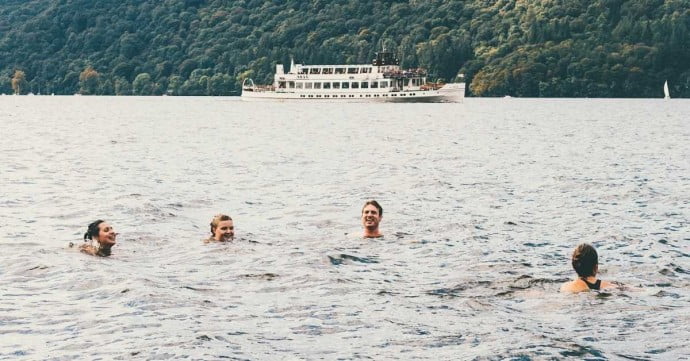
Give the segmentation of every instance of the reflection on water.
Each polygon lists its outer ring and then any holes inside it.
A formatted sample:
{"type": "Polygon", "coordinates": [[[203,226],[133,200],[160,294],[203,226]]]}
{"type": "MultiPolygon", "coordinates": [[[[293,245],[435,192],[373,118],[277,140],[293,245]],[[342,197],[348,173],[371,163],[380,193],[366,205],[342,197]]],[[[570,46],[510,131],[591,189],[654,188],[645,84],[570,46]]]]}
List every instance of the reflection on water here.
{"type": "Polygon", "coordinates": [[[679,359],[689,355],[689,256],[690,129],[686,119],[690,106],[688,101],[467,99],[464,104],[248,103],[222,98],[4,97],[0,99],[1,144],[0,207],[0,358],[53,359],[97,358],[142,359],[459,359],[679,359]],[[567,262],[574,245],[590,241],[600,252],[602,278],[625,284],[617,290],[568,296],[557,293],[561,283],[574,276],[567,262]],[[109,259],[84,256],[66,245],[79,241],[88,223],[102,216],[121,233],[109,259]],[[383,239],[358,239],[361,203],[374,197],[384,206],[383,239]],[[231,244],[203,244],[211,217],[220,211],[233,215],[238,240],[231,244]]]}

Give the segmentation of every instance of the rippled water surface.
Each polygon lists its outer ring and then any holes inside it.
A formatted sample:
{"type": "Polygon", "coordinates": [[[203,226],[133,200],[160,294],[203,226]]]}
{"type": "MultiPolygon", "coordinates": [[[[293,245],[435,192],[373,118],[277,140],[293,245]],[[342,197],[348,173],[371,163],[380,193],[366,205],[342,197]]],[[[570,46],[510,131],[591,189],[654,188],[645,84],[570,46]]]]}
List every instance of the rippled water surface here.
{"type": "Polygon", "coordinates": [[[419,359],[592,359],[690,359],[690,100],[630,100],[466,99],[464,104],[246,103],[233,98],[39,97],[0,96],[0,359],[250,359],[254,360],[419,359]],[[559,294],[559,284],[574,277],[568,257],[579,242],[592,242],[599,250],[601,278],[621,282],[627,287],[607,293],[559,294]],[[89,221],[106,218],[120,234],[111,258],[88,257],[66,246],[79,241],[89,221]],[[361,240],[359,212],[364,201],[371,197],[383,204],[382,240],[361,240]],[[233,215],[238,239],[234,244],[203,244],[212,215],[222,212],[233,215]]]}

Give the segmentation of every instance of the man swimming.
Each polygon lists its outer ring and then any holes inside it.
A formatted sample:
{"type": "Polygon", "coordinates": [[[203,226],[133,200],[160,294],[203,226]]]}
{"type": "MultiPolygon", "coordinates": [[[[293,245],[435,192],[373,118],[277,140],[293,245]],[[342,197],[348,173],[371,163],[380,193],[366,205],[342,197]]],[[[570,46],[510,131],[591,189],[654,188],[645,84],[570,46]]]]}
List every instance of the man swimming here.
{"type": "Polygon", "coordinates": [[[379,229],[379,224],[381,220],[383,211],[382,208],[378,202],[374,200],[369,200],[363,206],[361,214],[362,224],[364,228],[363,237],[366,238],[378,238],[383,236],[379,229]]]}
{"type": "Polygon", "coordinates": [[[211,236],[203,242],[205,243],[216,242],[231,242],[234,238],[234,226],[232,218],[229,215],[219,214],[214,216],[210,224],[211,230],[211,236]]]}
{"type": "Polygon", "coordinates": [[[578,276],[574,281],[568,282],[562,285],[561,292],[570,292],[574,293],[591,290],[599,290],[601,289],[615,287],[612,283],[600,280],[595,277],[598,271],[598,255],[594,247],[588,244],[581,244],[577,246],[572,255],[572,265],[578,276]]]}

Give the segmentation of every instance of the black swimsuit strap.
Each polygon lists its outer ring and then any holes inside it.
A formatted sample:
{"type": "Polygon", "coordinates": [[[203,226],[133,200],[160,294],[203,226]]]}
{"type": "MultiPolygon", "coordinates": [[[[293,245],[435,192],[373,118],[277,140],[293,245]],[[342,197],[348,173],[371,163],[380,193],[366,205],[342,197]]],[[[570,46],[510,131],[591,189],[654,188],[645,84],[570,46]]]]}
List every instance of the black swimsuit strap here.
{"type": "Polygon", "coordinates": [[[602,281],[598,279],[595,283],[591,283],[586,280],[585,278],[581,278],[582,281],[585,282],[589,289],[598,290],[600,289],[601,282],[602,281]]]}

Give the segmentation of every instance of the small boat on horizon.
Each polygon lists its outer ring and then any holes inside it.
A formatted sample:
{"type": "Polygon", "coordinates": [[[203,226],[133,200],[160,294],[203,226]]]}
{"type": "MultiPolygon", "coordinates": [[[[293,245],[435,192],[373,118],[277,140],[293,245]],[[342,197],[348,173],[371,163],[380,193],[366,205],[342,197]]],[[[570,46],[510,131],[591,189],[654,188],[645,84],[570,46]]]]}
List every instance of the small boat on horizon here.
{"type": "Polygon", "coordinates": [[[665,93],[664,99],[670,99],[670,95],[668,85],[668,81],[666,80],[664,84],[664,95],[665,93]]]}

